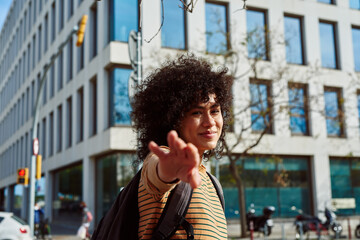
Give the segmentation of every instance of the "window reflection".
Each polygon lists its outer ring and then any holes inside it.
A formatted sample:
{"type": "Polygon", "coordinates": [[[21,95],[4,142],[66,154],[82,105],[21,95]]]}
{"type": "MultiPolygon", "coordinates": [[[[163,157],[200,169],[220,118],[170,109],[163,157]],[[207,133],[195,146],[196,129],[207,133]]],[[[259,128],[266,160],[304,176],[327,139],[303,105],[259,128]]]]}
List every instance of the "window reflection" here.
{"type": "Polygon", "coordinates": [[[332,68],[336,69],[340,66],[338,66],[337,57],[336,40],[335,29],[335,24],[331,23],[320,22],[319,28],[320,30],[320,38],[321,52],[321,56],[322,66],[326,68],[332,68]]]}
{"type": "MultiPolygon", "coordinates": [[[[307,213],[311,213],[310,202],[310,185],[309,162],[307,158],[295,157],[288,157],[271,156],[267,157],[252,157],[240,158],[236,165],[241,170],[244,181],[246,208],[248,208],[253,202],[256,212],[261,213],[264,206],[272,205],[276,207],[275,216],[284,217],[289,217],[294,216],[298,213],[291,210],[291,206],[295,206],[307,213]]],[[[238,218],[239,212],[237,188],[229,170],[227,160],[222,160],[220,167],[220,180],[224,190],[225,204],[225,213],[227,218],[238,218]]]]}
{"type": "Polygon", "coordinates": [[[161,36],[162,46],[165,47],[181,49],[185,49],[185,11],[179,8],[179,3],[176,1],[168,0],[163,1],[164,9],[164,19],[163,26],[161,30],[161,36]]]}
{"type": "Polygon", "coordinates": [[[353,53],[354,59],[355,71],[360,72],[360,28],[354,28],[353,26],[352,31],[353,53]]]}
{"type": "Polygon", "coordinates": [[[96,201],[97,206],[96,207],[98,213],[96,217],[97,224],[100,220],[106,213],[109,210],[121,189],[127,185],[127,184],[136,173],[136,168],[132,164],[134,159],[136,159],[135,154],[131,154],[117,153],[118,154],[109,155],[104,157],[100,159],[96,162],[96,174],[97,178],[96,193],[97,198],[96,201]]]}
{"type": "Polygon", "coordinates": [[[356,209],[338,209],[337,214],[342,215],[356,215],[360,214],[360,159],[342,159],[334,158],[330,160],[331,187],[333,198],[355,198],[356,209]]]}
{"type": "Polygon", "coordinates": [[[206,23],[206,36],[207,52],[211,53],[220,54],[225,53],[228,49],[228,33],[227,24],[228,26],[227,19],[227,6],[218,4],[210,3],[206,3],[205,7],[206,23]]]}
{"type": "Polygon", "coordinates": [[[288,92],[289,98],[290,121],[290,128],[292,133],[297,134],[307,135],[308,133],[308,127],[307,102],[306,104],[307,98],[307,94],[306,90],[307,90],[305,85],[299,85],[291,84],[290,83],[288,92]]]}
{"type": "Polygon", "coordinates": [[[360,7],[360,1],[358,0],[350,0],[349,2],[350,8],[354,9],[358,9],[359,11],[360,7]]]}
{"type": "Polygon", "coordinates": [[[360,128],[360,90],[358,90],[357,93],[357,102],[358,114],[358,118],[359,130],[360,128]]]}
{"type": "Polygon", "coordinates": [[[83,181],[83,167],[81,163],[80,165],[72,166],[55,172],[54,177],[53,214],[54,221],[61,223],[72,224],[78,224],[81,220],[81,212],[80,203],[83,199],[82,195],[83,181]]]}
{"type": "Polygon", "coordinates": [[[131,124],[130,114],[131,108],[129,100],[128,89],[128,82],[130,75],[132,71],[131,69],[118,68],[114,68],[111,72],[110,83],[110,95],[109,93],[110,101],[110,116],[111,126],[116,125],[131,124]]]}
{"type": "Polygon", "coordinates": [[[23,190],[24,186],[20,184],[16,184],[14,187],[14,201],[12,206],[12,210],[11,210],[16,216],[21,217],[21,211],[23,195],[23,190]]]}
{"type": "Polygon", "coordinates": [[[249,57],[258,59],[269,60],[267,37],[267,32],[266,11],[254,10],[250,9],[246,11],[247,23],[247,35],[248,55],[249,57]]]}
{"type": "Polygon", "coordinates": [[[285,30],[286,52],[286,59],[288,63],[300,64],[304,64],[303,49],[302,28],[302,21],[300,17],[295,17],[285,16],[284,20],[285,26],[285,30]]]}
{"type": "Polygon", "coordinates": [[[132,29],[137,31],[138,27],[138,0],[110,0],[109,9],[110,25],[109,23],[110,31],[110,41],[118,41],[127,42],[128,40],[129,34],[132,29]]]}
{"type": "Polygon", "coordinates": [[[334,0],[318,0],[318,2],[320,2],[330,4],[334,4],[334,0]]]}
{"type": "Polygon", "coordinates": [[[270,94],[270,88],[269,84],[264,81],[252,81],[250,85],[251,103],[251,118],[252,130],[256,132],[260,132],[266,129],[266,132],[271,133],[271,117],[270,94]]]}
{"type": "Polygon", "coordinates": [[[325,88],[324,96],[325,100],[325,115],[326,119],[327,131],[328,136],[337,136],[339,137],[344,135],[342,117],[342,115],[341,92],[340,94],[341,89],[333,88],[325,88]]]}

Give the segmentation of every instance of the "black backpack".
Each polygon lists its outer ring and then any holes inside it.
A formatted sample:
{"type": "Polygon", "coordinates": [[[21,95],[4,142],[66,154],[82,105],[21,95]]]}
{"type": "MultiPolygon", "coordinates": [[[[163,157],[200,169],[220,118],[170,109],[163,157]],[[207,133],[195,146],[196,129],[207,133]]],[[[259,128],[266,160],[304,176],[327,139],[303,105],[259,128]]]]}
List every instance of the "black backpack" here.
{"type": "MultiPolygon", "coordinates": [[[[91,240],[130,239],[138,239],[138,225],[139,221],[138,202],[138,189],[141,173],[141,169],[133,178],[126,187],[121,190],[111,208],[101,220],[93,234],[91,240]]],[[[180,182],[171,192],[161,216],[153,233],[152,239],[157,240],[164,239],[168,239],[175,233],[179,226],[183,227],[187,233],[189,239],[194,239],[194,234],[192,225],[185,220],[185,216],[189,206],[192,194],[192,189],[188,183],[180,182]]],[[[223,191],[219,182],[214,176],[207,172],[216,190],[223,208],[224,210],[224,204],[223,191]]]]}

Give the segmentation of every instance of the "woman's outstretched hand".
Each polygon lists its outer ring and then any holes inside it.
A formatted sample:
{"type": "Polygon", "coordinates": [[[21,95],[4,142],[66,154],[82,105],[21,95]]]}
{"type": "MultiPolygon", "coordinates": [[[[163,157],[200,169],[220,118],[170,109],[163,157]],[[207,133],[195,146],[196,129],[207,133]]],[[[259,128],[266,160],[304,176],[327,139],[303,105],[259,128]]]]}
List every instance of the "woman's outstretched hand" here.
{"type": "Polygon", "coordinates": [[[170,152],[166,152],[158,146],[155,142],[151,141],[148,146],[153,153],[158,156],[159,160],[157,167],[157,172],[160,179],[164,182],[172,182],[178,179],[182,181],[186,182],[190,184],[192,188],[196,188],[200,186],[201,182],[201,179],[198,168],[200,164],[200,156],[197,148],[191,143],[185,143],[182,139],[178,137],[177,132],[173,130],[168,133],[167,138],[169,149],[170,147],[170,152]]]}

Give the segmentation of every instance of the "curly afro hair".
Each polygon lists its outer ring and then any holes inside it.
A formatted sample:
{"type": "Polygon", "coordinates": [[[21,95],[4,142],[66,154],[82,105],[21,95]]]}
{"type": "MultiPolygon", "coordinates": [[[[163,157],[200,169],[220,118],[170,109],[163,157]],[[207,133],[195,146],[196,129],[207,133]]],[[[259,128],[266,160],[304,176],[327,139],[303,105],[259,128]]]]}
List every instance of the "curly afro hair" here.
{"type": "Polygon", "coordinates": [[[216,148],[205,153],[203,157],[207,159],[214,154],[218,159],[223,150],[225,133],[230,115],[230,108],[232,100],[231,88],[233,81],[233,77],[227,74],[227,68],[223,68],[213,71],[211,65],[203,59],[200,59],[191,54],[179,56],[176,60],[168,62],[159,69],[155,70],[151,75],[147,77],[139,87],[137,93],[134,97],[133,110],[131,114],[134,122],[134,126],[138,133],[138,153],[139,161],[143,161],[149,152],[148,145],[149,141],[154,141],[160,145],[167,145],[167,135],[170,130],[175,130],[179,133],[179,126],[186,113],[195,104],[201,102],[207,102],[209,98],[209,94],[215,94],[216,98],[216,102],[220,104],[224,121],[223,129],[216,148]]]}

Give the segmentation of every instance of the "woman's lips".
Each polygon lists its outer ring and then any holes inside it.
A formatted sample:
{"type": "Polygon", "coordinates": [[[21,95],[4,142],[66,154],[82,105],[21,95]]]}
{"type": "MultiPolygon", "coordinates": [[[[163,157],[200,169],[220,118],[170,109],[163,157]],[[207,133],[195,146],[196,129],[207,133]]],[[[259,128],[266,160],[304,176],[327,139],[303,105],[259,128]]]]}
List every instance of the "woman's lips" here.
{"type": "Polygon", "coordinates": [[[200,133],[201,136],[206,138],[210,138],[208,139],[213,138],[216,136],[216,132],[212,131],[208,131],[200,133]]]}

